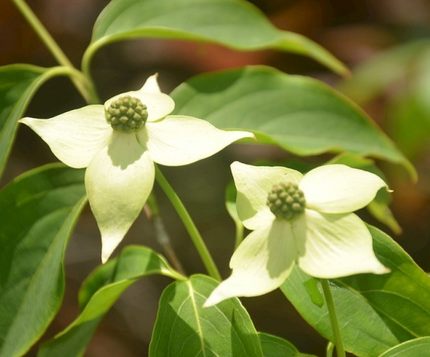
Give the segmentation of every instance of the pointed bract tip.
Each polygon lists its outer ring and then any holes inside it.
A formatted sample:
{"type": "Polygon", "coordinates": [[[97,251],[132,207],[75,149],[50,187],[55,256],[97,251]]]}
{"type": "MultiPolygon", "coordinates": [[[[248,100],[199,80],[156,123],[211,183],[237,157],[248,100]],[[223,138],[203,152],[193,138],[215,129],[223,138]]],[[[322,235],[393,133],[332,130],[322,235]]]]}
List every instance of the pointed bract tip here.
{"type": "Polygon", "coordinates": [[[109,255],[103,255],[102,253],[101,260],[102,264],[105,264],[107,261],[109,257],[109,255]]]}
{"type": "Polygon", "coordinates": [[[205,302],[203,306],[204,307],[210,307],[216,305],[221,302],[234,296],[235,295],[226,294],[222,291],[225,286],[223,284],[225,281],[219,285],[213,290],[211,294],[205,302]]]}
{"type": "Polygon", "coordinates": [[[385,266],[381,264],[380,264],[375,268],[374,273],[379,275],[384,274],[390,273],[391,271],[391,269],[390,269],[385,266]]]}
{"type": "Polygon", "coordinates": [[[25,117],[20,119],[19,118],[18,122],[26,125],[29,125],[29,123],[32,119],[33,118],[25,117]]]}
{"type": "Polygon", "coordinates": [[[230,164],[230,167],[233,171],[233,168],[243,166],[250,166],[248,165],[247,165],[239,161],[235,161],[230,164]]]}
{"type": "Polygon", "coordinates": [[[102,245],[101,261],[103,265],[104,264],[105,264],[111,256],[113,252],[116,247],[116,246],[112,248],[113,247],[107,247],[106,245],[102,245]]]}
{"type": "Polygon", "coordinates": [[[212,295],[207,299],[203,305],[204,309],[205,308],[211,307],[217,304],[223,300],[223,298],[219,296],[215,296],[214,294],[210,294],[212,295]]]}
{"type": "Polygon", "coordinates": [[[146,93],[161,93],[160,86],[159,88],[158,81],[158,73],[156,73],[148,77],[141,89],[141,91],[145,92],[146,93]]]}

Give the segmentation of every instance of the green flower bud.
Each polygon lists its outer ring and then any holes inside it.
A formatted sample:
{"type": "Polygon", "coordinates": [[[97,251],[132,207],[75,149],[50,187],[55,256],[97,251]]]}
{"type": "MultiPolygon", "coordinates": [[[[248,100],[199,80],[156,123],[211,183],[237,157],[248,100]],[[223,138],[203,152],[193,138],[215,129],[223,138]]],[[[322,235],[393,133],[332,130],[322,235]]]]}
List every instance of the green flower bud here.
{"type": "Polygon", "coordinates": [[[148,117],[147,107],[139,99],[129,96],[123,96],[112,102],[109,107],[105,111],[106,120],[112,127],[115,130],[128,133],[131,132],[136,131],[143,127],[148,117]]]}
{"type": "Polygon", "coordinates": [[[299,189],[297,185],[293,183],[279,183],[281,184],[274,185],[268,195],[267,200],[267,205],[271,211],[277,218],[281,218],[287,220],[291,220],[298,215],[303,213],[305,208],[305,200],[303,192],[299,189]]]}

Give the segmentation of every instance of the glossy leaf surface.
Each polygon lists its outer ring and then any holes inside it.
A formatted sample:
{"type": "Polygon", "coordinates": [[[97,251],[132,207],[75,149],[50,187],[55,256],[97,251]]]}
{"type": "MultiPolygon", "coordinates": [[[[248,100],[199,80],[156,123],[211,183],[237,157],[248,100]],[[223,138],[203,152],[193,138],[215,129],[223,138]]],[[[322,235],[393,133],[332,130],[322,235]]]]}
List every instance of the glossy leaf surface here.
{"type": "Polygon", "coordinates": [[[85,202],[85,193],[83,185],[83,172],[58,165],[49,165],[26,173],[13,181],[0,192],[0,307],[0,357],[10,357],[23,355],[44,332],[60,307],[64,291],[64,280],[63,261],[65,248],[73,227],[85,202]]]}
{"type": "Polygon", "coordinates": [[[230,299],[212,307],[204,308],[203,304],[213,290],[218,284],[214,279],[201,275],[195,275],[185,281],[180,281],[173,283],[166,288],[161,296],[157,318],[150,346],[150,357],[203,356],[246,357],[263,356],[258,335],[248,314],[238,299],[230,299]]]}
{"type": "Polygon", "coordinates": [[[165,259],[150,249],[142,246],[127,246],[118,257],[101,266],[90,275],[83,284],[80,291],[79,299],[82,312],[65,330],[58,334],[55,338],[44,345],[39,352],[38,356],[82,356],[98,325],[103,317],[126,289],[140,278],[150,275],[157,274],[168,276],[174,278],[182,278],[168,264],[165,259]]]}
{"type": "Polygon", "coordinates": [[[92,42],[87,51],[83,63],[88,63],[95,52],[104,45],[117,41],[135,38],[156,38],[177,39],[208,42],[216,43],[236,50],[249,51],[272,49],[302,54],[313,58],[337,72],[343,74],[347,72],[346,68],[335,58],[320,46],[303,36],[278,29],[271,24],[260,11],[249,2],[242,0],[174,0],[117,0],[109,3],[97,19],[93,31],[92,42]]]}
{"type": "Polygon", "coordinates": [[[339,152],[346,151],[364,156],[372,156],[402,164],[414,175],[414,170],[411,165],[382,131],[353,103],[321,82],[307,77],[288,75],[268,67],[258,66],[252,66],[242,69],[230,70],[201,75],[193,78],[177,87],[172,93],[176,106],[174,114],[192,115],[207,120],[219,128],[247,130],[254,132],[259,142],[276,144],[287,150],[300,155],[312,155],[327,152],[339,152]]]}

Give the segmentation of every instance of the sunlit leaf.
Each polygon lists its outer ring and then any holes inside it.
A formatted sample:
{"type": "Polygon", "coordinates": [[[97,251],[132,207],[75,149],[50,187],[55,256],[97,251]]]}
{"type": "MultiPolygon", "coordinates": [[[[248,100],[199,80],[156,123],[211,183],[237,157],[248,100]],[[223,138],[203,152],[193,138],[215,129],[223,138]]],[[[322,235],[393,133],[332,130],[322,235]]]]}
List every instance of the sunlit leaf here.
{"type": "Polygon", "coordinates": [[[122,40],[137,38],[164,38],[216,43],[234,49],[244,51],[251,51],[267,49],[274,49],[296,53],[311,57],[339,73],[344,75],[347,71],[343,64],[336,59],[327,51],[315,43],[303,36],[278,29],[271,24],[259,10],[248,1],[240,0],[143,0],[117,0],[109,3],[97,19],[93,31],[92,41],[84,57],[84,66],[88,64],[96,51],[107,44],[122,40]]]}
{"type": "Polygon", "coordinates": [[[404,165],[415,176],[414,168],[383,132],[353,103],[321,82],[307,77],[288,75],[268,67],[252,66],[243,69],[229,70],[197,76],[182,84],[171,93],[176,103],[175,114],[193,115],[207,120],[219,128],[249,130],[255,133],[259,142],[276,144],[294,153],[301,155],[311,155],[326,152],[341,152],[346,151],[364,156],[372,156],[404,165]]]}
{"type": "MultiPolygon", "coordinates": [[[[334,299],[343,340],[347,351],[360,356],[377,356],[392,347],[400,343],[417,337],[430,335],[430,277],[416,265],[412,259],[388,236],[375,228],[369,227],[374,240],[374,250],[379,260],[393,271],[389,274],[381,275],[362,274],[331,281],[330,285],[334,299]]],[[[293,304],[305,320],[327,339],[332,339],[331,327],[326,305],[319,307],[313,303],[306,291],[304,284],[311,278],[296,268],[282,287],[282,291],[293,304]]]]}
{"type": "Polygon", "coordinates": [[[153,357],[202,356],[244,357],[263,356],[258,335],[247,312],[237,298],[227,300],[213,307],[204,308],[203,304],[218,283],[211,278],[201,275],[194,275],[190,279],[173,283],[166,288],[161,296],[157,318],[151,341],[149,355],[153,357]]]}
{"type": "Polygon", "coordinates": [[[64,291],[64,280],[63,261],[65,248],[73,227],[85,202],[82,171],[74,170],[57,165],[49,165],[26,173],[16,179],[0,191],[0,310],[0,357],[20,356],[25,353],[44,332],[60,307],[64,291]]]}
{"type": "Polygon", "coordinates": [[[92,273],[82,285],[79,296],[82,312],[68,327],[43,346],[39,352],[38,356],[82,356],[98,325],[103,317],[126,289],[140,278],[150,275],[159,274],[174,278],[182,278],[168,264],[165,259],[150,249],[142,246],[127,246],[118,257],[101,266],[92,273]]]}
{"type": "Polygon", "coordinates": [[[403,343],[396,346],[388,350],[378,357],[422,357],[428,355],[430,350],[430,337],[421,337],[403,343]]]}

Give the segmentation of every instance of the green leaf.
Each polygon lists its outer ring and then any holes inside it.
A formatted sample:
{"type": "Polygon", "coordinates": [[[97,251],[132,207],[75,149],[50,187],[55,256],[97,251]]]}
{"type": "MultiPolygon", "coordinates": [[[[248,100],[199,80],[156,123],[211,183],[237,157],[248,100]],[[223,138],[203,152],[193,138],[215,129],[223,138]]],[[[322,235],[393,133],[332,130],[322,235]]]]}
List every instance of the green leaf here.
{"type": "Polygon", "coordinates": [[[202,306],[212,291],[219,284],[214,279],[201,275],[195,275],[187,280],[173,283],[164,290],[159,303],[159,308],[151,342],[149,355],[153,357],[186,356],[221,356],[226,357],[233,356],[237,357],[242,356],[247,357],[258,356],[262,357],[262,351],[257,333],[247,312],[237,298],[227,300],[213,307],[206,308],[202,306]]]}
{"type": "Polygon", "coordinates": [[[99,267],[86,279],[81,288],[79,295],[79,300],[82,311],[78,317],[63,331],[57,335],[54,339],[43,345],[39,352],[38,356],[82,356],[98,325],[103,317],[126,289],[140,278],[151,275],[158,274],[179,279],[185,279],[170,267],[163,257],[148,248],[141,246],[127,246],[118,257],[99,267]]]}
{"type": "Polygon", "coordinates": [[[403,343],[396,346],[388,350],[378,357],[419,357],[428,356],[430,349],[430,337],[420,337],[422,338],[417,338],[403,343]]]}
{"type": "MultiPolygon", "coordinates": [[[[400,234],[402,230],[389,207],[392,201],[390,193],[385,189],[381,189],[377,194],[375,198],[367,207],[367,208],[372,215],[381,222],[385,224],[396,234],[400,234]]],[[[376,166],[375,162],[371,159],[351,154],[342,154],[329,161],[328,164],[344,164],[356,168],[368,171],[380,176],[383,180],[387,182],[386,178],[383,172],[376,166]]]]}
{"type": "Polygon", "coordinates": [[[0,357],[20,356],[25,353],[44,332],[60,307],[64,291],[64,272],[63,261],[65,248],[75,223],[85,202],[85,192],[83,184],[83,172],[56,165],[48,165],[23,174],[0,191],[0,307],[0,357]]]}
{"type": "Polygon", "coordinates": [[[300,353],[294,345],[288,341],[279,337],[265,333],[258,333],[264,356],[267,357],[299,357],[312,356],[312,355],[300,353]]]}
{"type": "Polygon", "coordinates": [[[402,164],[415,176],[415,171],[410,163],[388,138],[363,111],[347,99],[323,83],[307,77],[287,75],[272,68],[260,66],[251,66],[246,68],[218,72],[197,76],[182,84],[171,93],[176,103],[175,114],[190,115],[205,119],[220,128],[247,130],[254,132],[261,143],[274,143],[298,155],[312,155],[327,152],[338,152],[347,151],[364,156],[373,156],[402,164]]]}
{"type": "Polygon", "coordinates": [[[359,103],[363,103],[371,100],[382,93],[392,84],[398,82],[402,82],[411,75],[411,70],[417,58],[419,58],[422,52],[430,48],[430,41],[426,40],[417,40],[390,49],[373,56],[367,61],[357,67],[350,78],[344,81],[339,87],[341,91],[359,103]]]}
{"type": "Polygon", "coordinates": [[[345,75],[348,71],[345,66],[327,51],[315,43],[303,36],[278,29],[271,24],[258,9],[247,1],[239,0],[123,0],[117,0],[109,3],[99,16],[94,26],[92,41],[84,56],[83,67],[88,67],[92,57],[97,50],[107,44],[121,40],[146,37],[176,39],[216,43],[236,50],[247,51],[270,49],[293,52],[311,57],[335,71],[345,75]]]}
{"type": "Polygon", "coordinates": [[[63,67],[43,68],[25,64],[14,64],[0,67],[0,178],[3,172],[14,141],[18,125],[17,120],[21,118],[25,111],[31,99],[43,83],[55,76],[68,74],[68,70],[63,67]]]}
{"type": "MultiPolygon", "coordinates": [[[[430,277],[416,265],[412,259],[390,237],[373,227],[369,227],[374,240],[374,250],[379,260],[393,271],[389,274],[381,275],[362,274],[335,280],[330,282],[340,327],[346,350],[360,356],[376,356],[401,342],[422,336],[430,335],[430,277]]],[[[307,322],[326,338],[332,340],[331,328],[326,306],[319,307],[313,303],[307,294],[304,284],[310,277],[296,268],[281,288],[283,292],[307,322]]]]}

